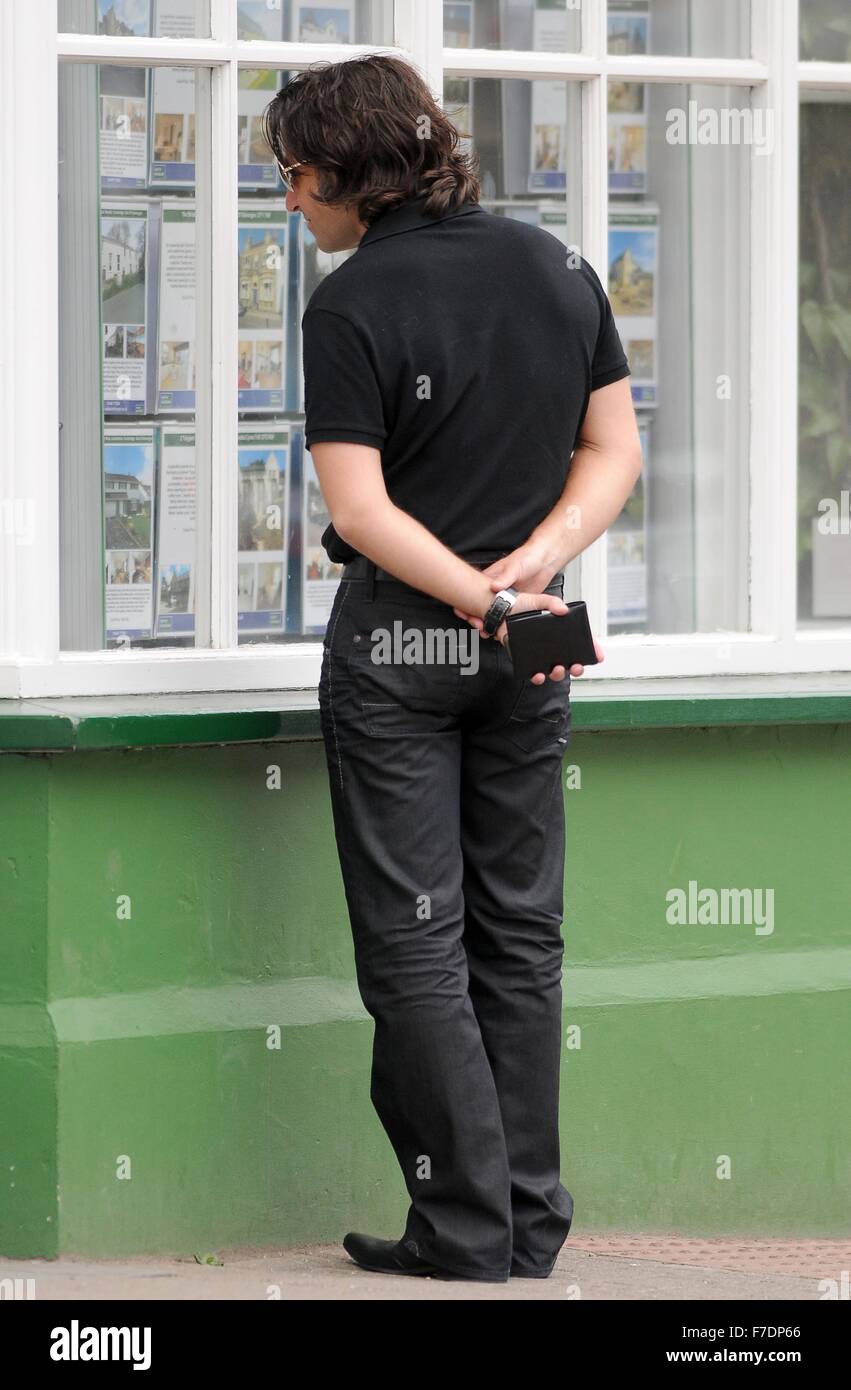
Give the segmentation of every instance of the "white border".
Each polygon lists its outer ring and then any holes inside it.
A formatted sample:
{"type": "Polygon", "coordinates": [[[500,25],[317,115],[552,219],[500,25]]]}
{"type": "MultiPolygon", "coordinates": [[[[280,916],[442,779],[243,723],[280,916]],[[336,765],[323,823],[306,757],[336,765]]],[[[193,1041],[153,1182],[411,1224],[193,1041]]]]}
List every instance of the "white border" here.
{"type": "MultiPolygon", "coordinates": [[[[210,40],[120,39],[56,33],[56,0],[3,0],[0,12],[0,187],[16,191],[0,227],[0,301],[4,308],[0,370],[0,498],[32,497],[38,519],[38,545],[23,548],[0,534],[0,653],[16,653],[0,661],[0,697],[314,688],[322,656],[318,642],[236,648],[236,492],[230,481],[238,426],[229,385],[235,378],[238,327],[232,311],[237,281],[236,85],[238,63],[296,68],[318,60],[343,60],[370,47],[238,42],[232,0],[212,0],[210,40]],[[56,176],[57,59],[162,65],[174,63],[177,52],[182,63],[213,69],[212,252],[212,440],[210,649],[60,653],[58,645],[58,334],[45,352],[43,326],[58,323],[56,176]],[[34,147],[49,153],[35,164],[20,153],[34,147]]],[[[851,630],[797,630],[794,596],[796,479],[797,197],[797,104],[800,89],[851,92],[851,65],[798,61],[796,0],[752,0],[754,43],[752,58],[623,57],[606,52],[606,0],[583,0],[581,53],[560,55],[442,48],[442,9],[437,0],[395,0],[395,45],[376,46],[411,57],[440,97],[443,73],[583,80],[584,252],[602,265],[606,247],[605,84],[609,78],[743,85],[777,108],[777,155],[755,162],[753,187],[752,402],[751,479],[752,633],[617,637],[606,641],[607,663],[582,679],[603,693],[611,680],[827,672],[829,688],[849,689],[851,630]]],[[[583,592],[596,612],[605,613],[605,553],[600,542],[583,555],[583,592]]]]}

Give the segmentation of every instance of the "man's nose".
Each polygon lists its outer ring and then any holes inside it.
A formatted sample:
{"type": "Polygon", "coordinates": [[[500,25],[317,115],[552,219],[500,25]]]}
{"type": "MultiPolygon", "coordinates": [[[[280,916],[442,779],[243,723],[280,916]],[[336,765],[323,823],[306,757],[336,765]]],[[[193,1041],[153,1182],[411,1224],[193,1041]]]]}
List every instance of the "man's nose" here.
{"type": "Polygon", "coordinates": [[[285,205],[288,212],[293,213],[299,210],[299,204],[297,195],[294,190],[289,190],[286,194],[285,201],[285,205]]]}

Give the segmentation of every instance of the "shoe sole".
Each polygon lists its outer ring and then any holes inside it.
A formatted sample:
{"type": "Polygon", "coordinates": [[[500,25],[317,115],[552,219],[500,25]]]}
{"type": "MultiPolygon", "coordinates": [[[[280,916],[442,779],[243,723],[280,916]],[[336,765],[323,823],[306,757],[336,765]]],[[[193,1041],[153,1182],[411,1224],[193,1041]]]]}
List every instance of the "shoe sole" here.
{"type": "Polygon", "coordinates": [[[367,1263],[350,1255],[349,1256],[353,1263],[364,1270],[381,1274],[397,1275],[405,1277],[428,1277],[446,1281],[483,1282],[490,1282],[497,1283],[508,1282],[507,1278],[503,1279],[494,1277],[464,1275],[434,1267],[413,1270],[404,1268],[392,1269],[367,1263]]]}

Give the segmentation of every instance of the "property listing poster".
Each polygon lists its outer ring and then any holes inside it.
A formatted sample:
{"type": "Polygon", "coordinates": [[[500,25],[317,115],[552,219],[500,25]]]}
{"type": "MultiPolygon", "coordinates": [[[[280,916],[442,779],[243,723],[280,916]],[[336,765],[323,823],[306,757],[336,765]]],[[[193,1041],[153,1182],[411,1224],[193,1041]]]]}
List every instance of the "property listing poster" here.
{"type": "Polygon", "coordinates": [[[149,266],[149,207],[146,201],[124,202],[104,198],[101,203],[101,317],[103,333],[103,409],[105,414],[142,415],[147,412],[148,294],[149,266]]]}
{"type": "Polygon", "coordinates": [[[95,0],[97,15],[97,33],[113,37],[145,37],[150,36],[151,0],[95,0]]]}
{"type": "Polygon", "coordinates": [[[239,272],[239,323],[238,406],[243,411],[280,411],[284,408],[285,316],[288,275],[288,235],[287,214],[282,201],[249,202],[242,200],[240,204],[238,238],[239,272]]]}
{"type": "Polygon", "coordinates": [[[194,636],[195,627],[196,523],[196,460],[194,431],[163,424],[160,432],[159,480],[157,518],[156,573],[157,586],[155,636],[194,636]]]}
{"type": "Polygon", "coordinates": [[[146,187],[148,171],[148,74],[146,69],[98,64],[100,141],[99,150],[101,189],[105,193],[146,187]]]}
{"type": "Polygon", "coordinates": [[[339,0],[330,4],[302,3],[298,0],[291,0],[292,26],[291,41],[315,43],[354,43],[354,0],[339,0]]]}
{"type": "MultiPolygon", "coordinates": [[[[151,127],[149,180],[151,185],[192,188],[195,181],[195,75],[191,68],[157,68],[153,69],[151,88],[151,127]]],[[[157,37],[174,38],[194,37],[197,9],[196,0],[154,0],[154,32],[157,37]]]]}
{"type": "Polygon", "coordinates": [[[620,515],[607,532],[607,562],[608,618],[609,625],[646,625],[647,619],[646,480],[648,476],[650,417],[639,414],[637,418],[643,458],[643,470],[620,515]]]}
{"type": "Polygon", "coordinates": [[[153,616],[152,555],[155,474],[156,427],[106,426],[104,432],[103,465],[104,566],[106,642],[113,643],[151,637],[153,616]]]}
{"type": "MultiPolygon", "coordinates": [[[[262,131],[261,122],[262,113],[274,96],[284,75],[273,69],[240,69],[238,100],[238,179],[240,187],[253,188],[267,187],[278,188],[280,181],[274,157],[262,131]]],[[[284,4],[269,5],[268,0],[238,0],[237,9],[238,39],[246,41],[280,41],[285,37],[284,4]]]]}
{"type": "Polygon", "coordinates": [[[306,449],[303,454],[302,518],[302,628],[304,633],[323,633],[329,619],[343,566],[330,561],[321,543],[321,536],[331,521],[310,454],[306,449]]]}
{"type": "Polygon", "coordinates": [[[159,248],[159,292],[157,382],[157,412],[193,412],[195,405],[195,290],[196,270],[195,205],[187,200],[162,200],[159,248]]]}
{"type": "Polygon", "coordinates": [[[639,207],[611,206],[609,212],[609,244],[608,291],[618,330],[630,365],[632,397],[635,406],[652,407],[657,404],[658,243],[659,217],[658,207],[643,204],[639,207]]]}
{"type": "MultiPolygon", "coordinates": [[[[559,193],[566,191],[567,94],[565,81],[538,80],[531,83],[531,138],[529,191],[535,193],[559,193]]],[[[563,0],[538,0],[534,11],[532,48],[537,51],[566,52],[568,31],[568,14],[563,0]]]]}
{"type": "MultiPolygon", "coordinates": [[[[609,192],[619,194],[644,194],[647,186],[647,84],[611,80],[608,91],[608,152],[609,192]]],[[[617,7],[608,10],[608,48],[610,53],[622,55],[646,54],[649,50],[649,18],[647,0],[619,0],[617,7]]]]}
{"type": "Polygon", "coordinates": [[[238,100],[238,180],[240,188],[279,188],[281,182],[274,156],[262,130],[261,121],[262,113],[274,97],[279,85],[279,73],[270,69],[240,69],[238,100]]]}
{"type": "Polygon", "coordinates": [[[238,459],[238,545],[238,630],[240,634],[282,632],[285,625],[289,524],[290,438],[289,426],[279,424],[271,430],[243,423],[239,430],[238,459]]]}

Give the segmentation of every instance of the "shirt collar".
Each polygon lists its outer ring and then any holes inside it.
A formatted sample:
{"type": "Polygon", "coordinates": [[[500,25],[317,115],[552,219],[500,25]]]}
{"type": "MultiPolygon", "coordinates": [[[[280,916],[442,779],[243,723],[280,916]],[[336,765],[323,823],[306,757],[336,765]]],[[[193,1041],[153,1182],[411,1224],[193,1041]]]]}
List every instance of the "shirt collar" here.
{"type": "Polygon", "coordinates": [[[436,217],[428,214],[423,207],[427,194],[423,193],[383,213],[369,226],[359,242],[359,248],[385,237],[429,226],[452,218],[483,211],[478,203],[468,201],[453,211],[449,211],[436,217]]]}

